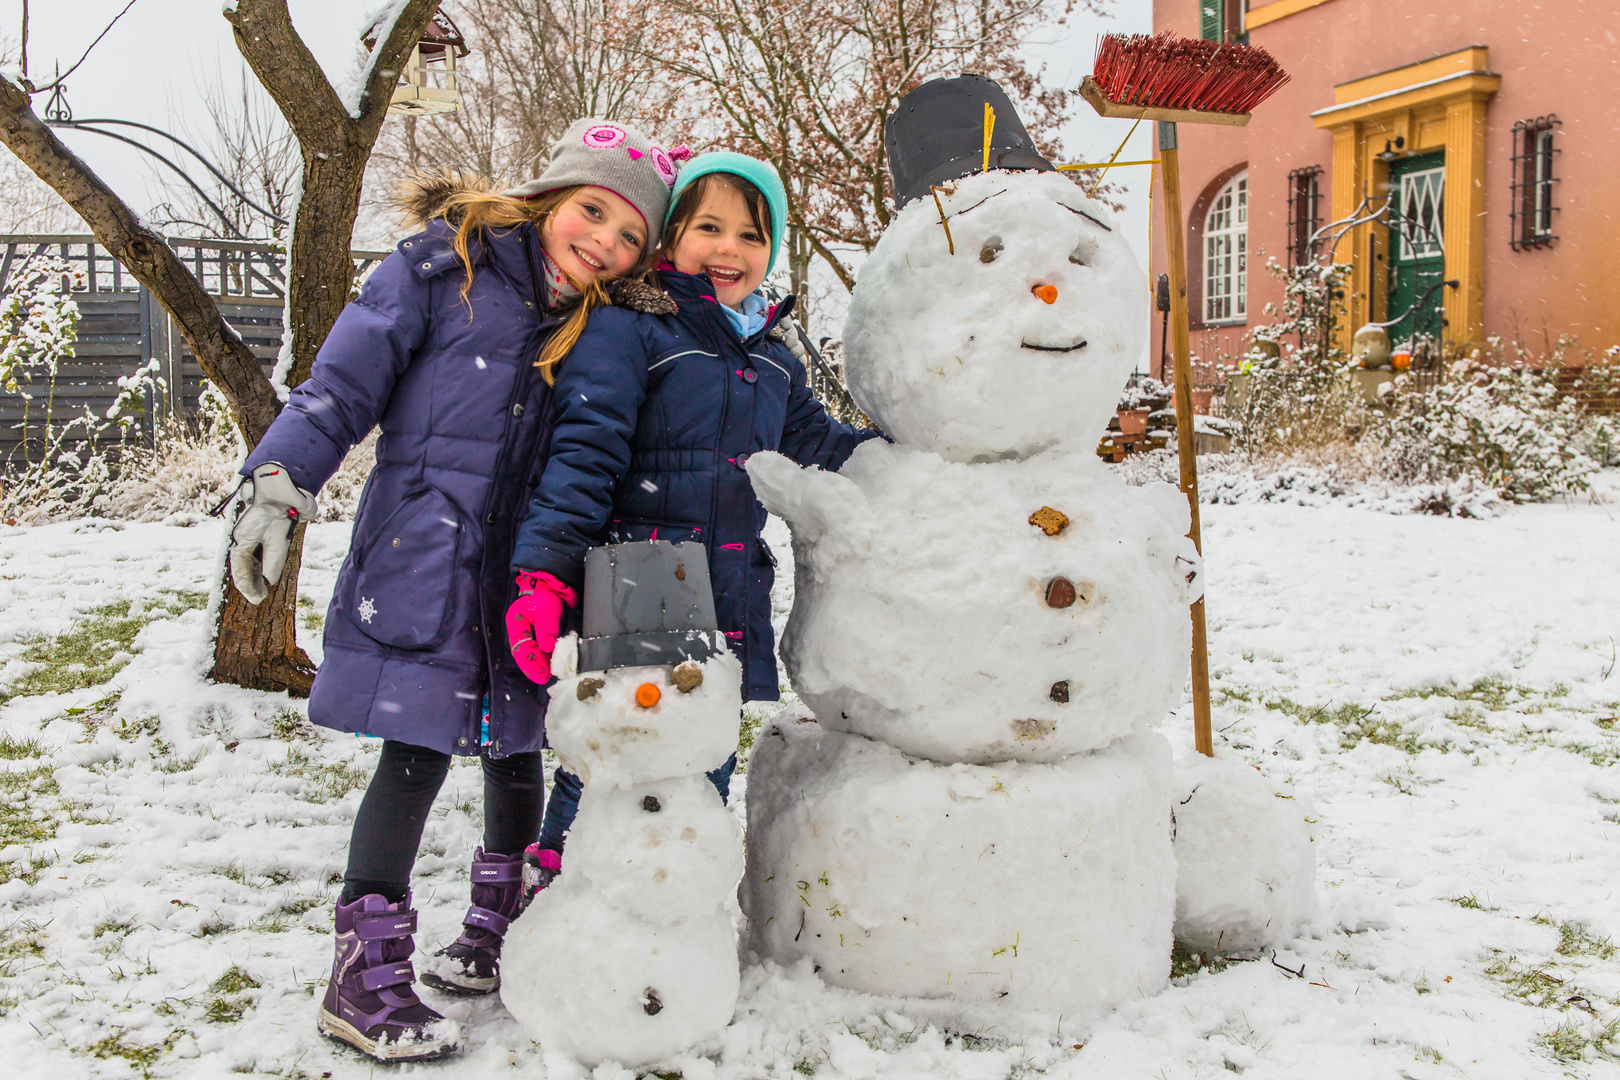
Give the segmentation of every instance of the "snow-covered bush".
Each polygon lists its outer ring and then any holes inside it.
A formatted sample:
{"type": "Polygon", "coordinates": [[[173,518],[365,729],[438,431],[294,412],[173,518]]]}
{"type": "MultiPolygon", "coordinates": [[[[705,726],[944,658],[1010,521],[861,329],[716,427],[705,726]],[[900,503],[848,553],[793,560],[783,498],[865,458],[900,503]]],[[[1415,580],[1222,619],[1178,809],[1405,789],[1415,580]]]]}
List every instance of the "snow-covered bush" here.
{"type": "MultiPolygon", "coordinates": [[[[205,380],[195,419],[164,421],[154,447],[135,447],[123,457],[117,478],[94,502],[94,513],[110,518],[137,521],[199,519],[230,495],[240,479],[237,470],[246,452],[221,391],[205,380]]],[[[350,521],[366,480],[375,464],[376,431],[352,450],[319,494],[319,521],[350,521]]]]}
{"type": "MultiPolygon", "coordinates": [[[[110,474],[105,459],[94,450],[94,440],[140,390],[126,386],[105,421],[85,407],[83,414],[64,421],[55,415],[60,363],[74,357],[80,313],[70,291],[83,278],[58,257],[30,258],[12,274],[11,286],[0,300],[0,391],[22,399],[21,442],[0,474],[0,522],[45,520],[72,506],[83,504],[104,486],[110,474]]],[[[119,431],[128,431],[127,417],[119,431]]]]}
{"type": "Polygon", "coordinates": [[[1390,411],[1377,428],[1385,449],[1380,463],[1386,476],[1403,483],[1431,483],[1475,478],[1508,502],[1531,502],[1587,490],[1590,476],[1602,464],[1614,442],[1612,422],[1588,414],[1574,399],[1560,392],[1551,372],[1481,359],[1477,352],[1470,359],[1453,363],[1441,383],[1420,389],[1405,375],[1394,378],[1389,396],[1390,411]]]}
{"type": "MultiPolygon", "coordinates": [[[[1349,376],[1353,363],[1337,343],[1338,300],[1350,270],[1349,266],[1308,264],[1285,269],[1271,259],[1269,271],[1285,284],[1284,304],[1279,321],[1256,328],[1253,345],[1239,362],[1240,389],[1227,395],[1228,418],[1240,425],[1234,441],[1241,450],[1253,454],[1285,453],[1342,441],[1362,428],[1364,407],[1349,376]]],[[[1274,305],[1267,305],[1267,314],[1278,315],[1274,305]]]]}

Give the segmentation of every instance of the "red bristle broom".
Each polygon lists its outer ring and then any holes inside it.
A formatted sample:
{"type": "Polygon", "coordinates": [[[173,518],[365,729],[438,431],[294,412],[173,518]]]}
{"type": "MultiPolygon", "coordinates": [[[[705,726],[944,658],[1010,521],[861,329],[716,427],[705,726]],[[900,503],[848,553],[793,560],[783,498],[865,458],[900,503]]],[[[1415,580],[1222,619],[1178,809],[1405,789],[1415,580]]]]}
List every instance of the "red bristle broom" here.
{"type": "MultiPolygon", "coordinates": [[[[1185,238],[1183,233],[1177,137],[1178,122],[1245,126],[1253,109],[1289,80],[1279,63],[1262,48],[1180,38],[1167,31],[1154,35],[1104,35],[1100,40],[1092,76],[1085,77],[1079,92],[1102,117],[1156,120],[1158,127],[1158,144],[1164,180],[1167,260],[1171,287],[1171,333],[1173,341],[1174,382],[1181,488],[1188,499],[1191,516],[1190,537],[1201,554],[1201,533],[1192,402],[1185,238]]],[[[1191,608],[1193,638],[1191,667],[1196,749],[1213,757],[1205,609],[1202,597],[1191,608]]]]}

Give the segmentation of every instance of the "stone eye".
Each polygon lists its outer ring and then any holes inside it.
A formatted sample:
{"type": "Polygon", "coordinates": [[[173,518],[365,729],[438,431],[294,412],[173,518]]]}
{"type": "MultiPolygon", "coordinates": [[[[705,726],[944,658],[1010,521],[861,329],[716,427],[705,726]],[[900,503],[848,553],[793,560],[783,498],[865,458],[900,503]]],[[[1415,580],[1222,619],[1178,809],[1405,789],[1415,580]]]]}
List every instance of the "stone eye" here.
{"type": "Polygon", "coordinates": [[[980,261],[987,264],[993,262],[1003,250],[1003,245],[998,238],[993,238],[985,243],[980,253],[980,261]]]}

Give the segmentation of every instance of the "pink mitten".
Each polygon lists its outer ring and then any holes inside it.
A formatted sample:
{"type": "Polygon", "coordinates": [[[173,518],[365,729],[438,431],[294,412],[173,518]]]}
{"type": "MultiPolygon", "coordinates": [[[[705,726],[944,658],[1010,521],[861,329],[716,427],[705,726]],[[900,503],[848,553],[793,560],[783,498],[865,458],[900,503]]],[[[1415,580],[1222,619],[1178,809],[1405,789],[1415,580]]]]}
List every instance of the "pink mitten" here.
{"type": "Polygon", "coordinates": [[[515,578],[520,594],[506,612],[506,623],[512,654],[521,671],[535,683],[543,685],[551,679],[550,661],[557,642],[564,607],[575,604],[575,591],[550,573],[523,571],[515,578]]]}

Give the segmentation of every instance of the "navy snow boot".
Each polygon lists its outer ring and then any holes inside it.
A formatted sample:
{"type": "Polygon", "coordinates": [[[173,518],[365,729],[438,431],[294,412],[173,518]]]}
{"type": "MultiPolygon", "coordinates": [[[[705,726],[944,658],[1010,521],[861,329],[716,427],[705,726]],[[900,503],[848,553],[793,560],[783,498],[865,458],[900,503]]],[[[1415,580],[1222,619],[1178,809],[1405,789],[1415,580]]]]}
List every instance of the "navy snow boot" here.
{"type": "Polygon", "coordinates": [[[337,906],[335,915],[336,945],[333,972],[318,1017],[318,1030],[383,1062],[412,1062],[443,1057],[458,1049],[459,1024],[444,1017],[420,1001],[414,992],[413,938],[418,918],[408,899],[391,905],[383,895],[371,894],[337,906]]]}
{"type": "Polygon", "coordinates": [[[524,865],[522,855],[486,854],[481,847],[476,850],[471,872],[471,905],[463,921],[464,931],[456,941],[438,952],[423,974],[424,983],[444,992],[461,995],[484,995],[500,987],[500,956],[505,932],[524,907],[523,875],[524,865]]]}

